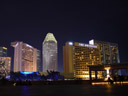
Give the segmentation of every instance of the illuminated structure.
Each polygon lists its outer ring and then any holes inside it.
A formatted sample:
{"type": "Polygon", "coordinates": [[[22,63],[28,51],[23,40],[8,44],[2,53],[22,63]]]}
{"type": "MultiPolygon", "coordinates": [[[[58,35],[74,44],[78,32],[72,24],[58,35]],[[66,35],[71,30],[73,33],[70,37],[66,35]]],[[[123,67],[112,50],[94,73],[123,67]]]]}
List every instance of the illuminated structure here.
{"type": "Polygon", "coordinates": [[[66,73],[74,73],[73,60],[73,42],[66,42],[65,46],[63,46],[63,72],[66,73]]]}
{"type": "Polygon", "coordinates": [[[5,47],[0,47],[0,57],[7,57],[7,48],[5,47]]]}
{"type": "Polygon", "coordinates": [[[6,74],[6,76],[10,74],[10,72],[11,66],[10,68],[11,64],[11,57],[0,57],[0,75],[5,76],[6,74]]]}
{"type": "MultiPolygon", "coordinates": [[[[128,69],[128,62],[124,62],[126,63],[119,63],[109,64],[95,65],[91,65],[87,66],[89,67],[89,73],[90,77],[89,75],[91,81],[92,79],[92,73],[91,75],[92,71],[95,71],[95,75],[95,79],[97,79],[97,74],[96,74],[98,71],[102,72],[100,71],[105,72],[105,70],[107,74],[106,75],[104,78],[104,80],[108,80],[108,78],[114,79],[115,76],[116,78],[121,75],[119,73],[118,74],[116,70],[127,69],[128,69]]],[[[127,72],[126,71],[125,75],[122,76],[127,76],[127,72]]],[[[119,80],[120,82],[120,79],[117,79],[117,82],[119,80]]],[[[126,80],[124,77],[124,82],[126,80]]]]}
{"type": "Polygon", "coordinates": [[[14,53],[14,60],[13,71],[16,72],[20,71],[20,72],[24,71],[31,72],[35,72],[40,71],[40,51],[33,47],[27,44],[22,42],[16,41],[17,42],[12,42],[11,45],[12,46],[15,48],[14,53]]]}
{"type": "Polygon", "coordinates": [[[74,43],[72,42],[66,42],[66,44],[67,45],[63,46],[63,68],[65,69],[63,69],[65,73],[70,73],[74,72],[74,77],[79,78],[85,79],[89,79],[89,70],[88,65],[100,65],[101,63],[101,59],[99,58],[101,58],[99,49],[96,47],[98,46],[81,43],[75,42],[74,43]]]}
{"type": "Polygon", "coordinates": [[[40,50],[37,50],[36,48],[36,58],[37,68],[37,72],[42,72],[42,71],[41,58],[41,54],[40,50]]]}
{"type": "Polygon", "coordinates": [[[101,53],[101,60],[102,64],[109,64],[120,63],[119,54],[118,48],[118,44],[114,43],[107,42],[94,40],[90,40],[89,43],[89,44],[94,45],[96,45],[100,51],[101,53]]]}
{"type": "Polygon", "coordinates": [[[57,71],[57,59],[58,61],[57,56],[57,42],[53,34],[52,33],[48,33],[45,38],[42,45],[43,49],[43,72],[47,72],[47,70],[50,71],[54,71],[52,70],[57,71]]]}

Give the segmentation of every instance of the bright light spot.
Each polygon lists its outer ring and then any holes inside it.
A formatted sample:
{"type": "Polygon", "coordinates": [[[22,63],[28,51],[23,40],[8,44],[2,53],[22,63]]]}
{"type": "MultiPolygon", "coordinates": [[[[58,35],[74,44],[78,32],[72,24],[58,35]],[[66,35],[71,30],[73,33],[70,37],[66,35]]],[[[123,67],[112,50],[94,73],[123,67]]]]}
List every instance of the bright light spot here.
{"type": "Polygon", "coordinates": [[[33,47],[27,44],[25,45],[31,48],[33,48],[33,47]]]}
{"type": "Polygon", "coordinates": [[[111,77],[110,76],[109,73],[109,69],[107,69],[107,78],[111,77]]]}
{"type": "Polygon", "coordinates": [[[79,44],[80,46],[84,46],[84,44],[80,43],[79,44]]]}
{"type": "Polygon", "coordinates": [[[9,75],[4,78],[9,79],[10,79],[10,75],[9,75]]]}
{"type": "Polygon", "coordinates": [[[93,39],[89,41],[89,44],[94,45],[94,40],[93,39]]]}
{"type": "Polygon", "coordinates": [[[19,46],[18,45],[18,43],[16,43],[15,47],[19,46]]]}
{"type": "Polygon", "coordinates": [[[22,74],[32,74],[34,72],[19,72],[22,74]]]}
{"type": "Polygon", "coordinates": [[[107,84],[108,86],[108,82],[92,82],[92,85],[106,85],[107,84]]]}
{"type": "Polygon", "coordinates": [[[105,69],[107,72],[107,78],[111,77],[110,76],[109,72],[110,68],[111,67],[105,67],[105,69]]]}
{"type": "Polygon", "coordinates": [[[73,45],[73,42],[69,42],[69,45],[73,45]]]}
{"type": "Polygon", "coordinates": [[[89,47],[96,48],[98,47],[95,45],[94,45],[85,44],[85,47],[89,47]]]}
{"type": "Polygon", "coordinates": [[[108,69],[109,71],[110,67],[106,67],[103,69],[107,70],[108,69]]]}
{"type": "Polygon", "coordinates": [[[87,71],[83,71],[83,73],[90,73],[87,71]]]}
{"type": "Polygon", "coordinates": [[[79,43],[79,46],[83,46],[88,47],[97,48],[97,46],[96,45],[92,45],[88,44],[79,43]]]}
{"type": "Polygon", "coordinates": [[[5,48],[4,46],[3,49],[7,50],[6,46],[5,48]]]}

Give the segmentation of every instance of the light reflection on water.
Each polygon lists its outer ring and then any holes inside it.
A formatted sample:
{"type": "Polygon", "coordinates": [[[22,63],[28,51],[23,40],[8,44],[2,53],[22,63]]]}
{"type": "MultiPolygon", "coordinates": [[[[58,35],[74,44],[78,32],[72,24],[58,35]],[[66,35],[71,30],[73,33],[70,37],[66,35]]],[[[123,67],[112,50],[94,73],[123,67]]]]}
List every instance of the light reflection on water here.
{"type": "Polygon", "coordinates": [[[112,86],[113,85],[109,84],[107,86],[106,84],[107,91],[106,89],[107,93],[112,93],[112,86]]]}
{"type": "Polygon", "coordinates": [[[28,96],[29,93],[28,90],[27,86],[22,86],[22,90],[23,96],[28,96]]]}

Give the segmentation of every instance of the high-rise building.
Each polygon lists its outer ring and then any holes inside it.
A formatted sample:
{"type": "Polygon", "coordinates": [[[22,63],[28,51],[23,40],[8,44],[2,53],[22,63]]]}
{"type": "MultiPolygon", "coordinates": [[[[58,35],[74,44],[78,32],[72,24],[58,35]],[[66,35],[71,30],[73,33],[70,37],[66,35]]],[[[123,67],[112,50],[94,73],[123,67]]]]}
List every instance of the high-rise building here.
{"type": "Polygon", "coordinates": [[[42,45],[43,49],[42,48],[43,52],[42,55],[43,53],[43,72],[47,72],[47,70],[50,71],[58,71],[57,68],[58,68],[57,65],[57,59],[58,61],[57,56],[57,41],[54,36],[53,33],[48,33],[45,38],[42,45]]]}
{"type": "Polygon", "coordinates": [[[0,75],[5,76],[6,74],[6,76],[10,74],[11,64],[11,57],[0,57],[0,75]]]}
{"type": "Polygon", "coordinates": [[[36,50],[36,58],[37,66],[37,70],[38,72],[42,72],[42,71],[41,58],[41,54],[40,50],[36,50]]]}
{"type": "Polygon", "coordinates": [[[63,46],[63,72],[66,73],[74,73],[74,69],[73,60],[73,53],[74,49],[73,51],[74,45],[73,47],[73,42],[66,42],[65,46],[63,46]]]}
{"type": "Polygon", "coordinates": [[[89,44],[94,45],[96,45],[100,51],[101,53],[101,60],[102,64],[107,64],[120,63],[119,55],[118,44],[114,43],[107,42],[94,40],[90,40],[89,43],[89,44]]]}
{"type": "Polygon", "coordinates": [[[12,46],[15,48],[14,53],[14,60],[13,71],[15,72],[22,71],[33,72],[37,72],[41,70],[39,70],[40,68],[40,51],[33,47],[27,44],[20,41],[15,41],[17,42],[12,42],[11,45],[12,46]]]}
{"type": "Polygon", "coordinates": [[[5,47],[0,47],[0,57],[7,57],[7,48],[5,47]]]}
{"type": "MultiPolygon", "coordinates": [[[[66,42],[65,46],[63,46],[63,69],[65,73],[72,73],[72,72],[74,73],[74,77],[79,78],[85,79],[89,79],[89,70],[88,65],[97,65],[101,64],[101,59],[100,59],[101,57],[100,52],[96,45],[91,45],[83,43],[73,42],[66,42]]],[[[94,72],[93,75],[94,77],[94,72]]]]}

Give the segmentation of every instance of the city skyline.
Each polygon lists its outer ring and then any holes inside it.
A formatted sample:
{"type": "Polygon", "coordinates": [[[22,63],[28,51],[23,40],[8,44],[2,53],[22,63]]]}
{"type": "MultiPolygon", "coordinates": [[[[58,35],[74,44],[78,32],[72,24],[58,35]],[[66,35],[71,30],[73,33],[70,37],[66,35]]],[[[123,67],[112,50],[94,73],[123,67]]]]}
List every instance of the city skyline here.
{"type": "Polygon", "coordinates": [[[63,72],[62,71],[63,67],[62,52],[62,46],[68,41],[73,41],[77,42],[88,43],[88,41],[92,39],[109,42],[116,43],[118,44],[120,59],[121,62],[127,62],[128,45],[125,43],[128,41],[127,34],[128,29],[127,28],[128,15],[126,3],[125,3],[121,1],[110,1],[112,0],[104,1],[97,1],[93,0],[93,2],[91,1],[72,1],[72,0],[67,2],[65,1],[50,1],[52,2],[44,1],[30,1],[32,2],[24,1],[16,1],[12,2],[12,1],[7,2],[5,1],[1,1],[0,6],[1,13],[0,18],[0,31],[1,35],[0,42],[0,46],[4,46],[8,48],[8,56],[12,58],[13,58],[13,48],[9,45],[13,41],[22,41],[34,46],[41,51],[42,49],[42,43],[45,36],[48,32],[52,32],[55,36],[58,41],[58,63],[59,71],[63,72]]]}

